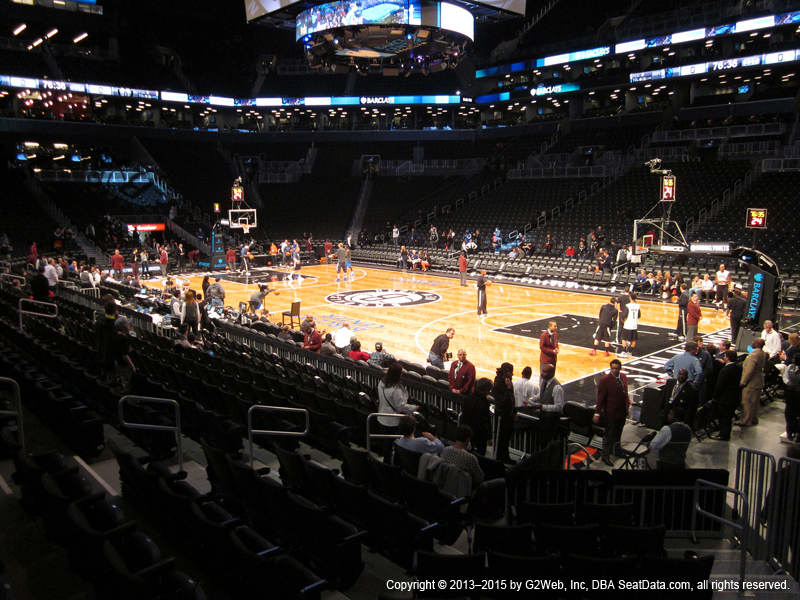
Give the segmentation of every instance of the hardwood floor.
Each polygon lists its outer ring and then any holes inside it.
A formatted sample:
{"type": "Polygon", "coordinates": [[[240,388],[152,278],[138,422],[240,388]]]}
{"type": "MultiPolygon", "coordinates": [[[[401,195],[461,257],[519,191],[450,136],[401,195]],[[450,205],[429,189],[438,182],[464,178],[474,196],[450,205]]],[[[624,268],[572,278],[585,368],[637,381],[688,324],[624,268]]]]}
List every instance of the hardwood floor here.
{"type": "MultiPolygon", "coordinates": [[[[563,383],[606,369],[610,360],[601,353],[590,357],[589,351],[599,309],[608,300],[605,296],[568,290],[544,290],[495,281],[488,289],[488,315],[477,317],[477,294],[474,281],[469,281],[467,287],[460,287],[458,279],[418,273],[413,274],[372,268],[354,267],[354,281],[337,283],[334,265],[319,265],[302,268],[303,282],[278,281],[269,283],[279,294],[268,294],[264,306],[272,320],[280,323],[282,311],[288,310],[292,301],[301,301],[301,315],[313,314],[320,330],[335,331],[345,321],[350,323],[365,351],[372,352],[375,342],[382,342],[386,351],[398,357],[424,364],[433,339],[449,327],[457,330],[448,350],[454,353],[460,348],[465,349],[469,360],[476,365],[479,377],[492,377],[501,362],[514,364],[516,376],[528,364],[538,376],[538,338],[548,319],[559,315],[562,338],[556,377],[563,383]],[[511,326],[511,331],[497,331],[511,326]]],[[[648,347],[664,348],[678,342],[666,334],[674,329],[678,312],[677,305],[640,299],[642,307],[641,325],[640,344],[644,347],[646,334],[648,347]]],[[[228,275],[220,274],[226,293],[226,305],[237,307],[240,301],[246,301],[257,288],[257,282],[242,283],[226,279],[228,275]]],[[[728,324],[721,312],[718,317],[711,309],[705,308],[699,332],[708,333],[722,329],[728,324]]],[[[191,288],[200,290],[202,275],[185,278],[191,288]]],[[[255,279],[268,282],[270,273],[254,271],[255,279]]],[[[159,279],[144,284],[161,288],[159,279]]]]}

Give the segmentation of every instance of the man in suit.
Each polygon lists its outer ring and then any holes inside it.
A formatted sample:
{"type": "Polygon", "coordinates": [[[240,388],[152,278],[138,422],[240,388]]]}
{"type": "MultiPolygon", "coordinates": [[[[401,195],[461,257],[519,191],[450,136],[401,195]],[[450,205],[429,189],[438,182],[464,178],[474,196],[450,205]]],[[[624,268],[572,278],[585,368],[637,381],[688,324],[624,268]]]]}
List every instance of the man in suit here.
{"type": "Polygon", "coordinates": [[[744,427],[758,424],[758,406],[764,384],[764,372],[767,356],[763,349],[765,340],[758,338],[752,341],[753,350],[743,362],[741,380],[743,413],[742,420],[734,424],[744,427]]]}
{"type": "Polygon", "coordinates": [[[690,375],[687,369],[680,369],[678,373],[663,415],[665,420],[670,409],[674,407],[679,407],[684,411],[685,417],[685,422],[691,427],[693,426],[694,418],[697,411],[698,397],[697,389],[694,382],[690,379],[690,375]]]}
{"type": "Polygon", "coordinates": [[[725,352],[723,359],[723,365],[717,377],[713,395],[713,402],[714,412],[720,426],[720,440],[726,441],[730,440],[733,416],[741,400],[741,389],[739,385],[742,374],[742,367],[737,361],[737,353],[730,349],[725,352]]]}
{"type": "Polygon", "coordinates": [[[604,421],[605,432],[602,455],[602,461],[609,466],[614,466],[610,456],[619,442],[626,419],[630,403],[627,379],[625,375],[621,373],[621,363],[617,358],[610,362],[610,372],[601,378],[597,390],[597,399],[593,421],[598,424],[603,417],[604,421]]]}
{"type": "Polygon", "coordinates": [[[557,355],[559,351],[558,334],[558,327],[556,321],[549,321],[547,329],[542,332],[539,343],[540,351],[540,374],[542,371],[542,367],[546,364],[551,364],[555,370],[557,362],[557,355]]]}
{"type": "Polygon", "coordinates": [[[467,360],[466,350],[460,348],[457,353],[458,360],[451,363],[448,379],[450,389],[453,393],[460,394],[471,394],[474,388],[476,373],[474,365],[467,360]]]}

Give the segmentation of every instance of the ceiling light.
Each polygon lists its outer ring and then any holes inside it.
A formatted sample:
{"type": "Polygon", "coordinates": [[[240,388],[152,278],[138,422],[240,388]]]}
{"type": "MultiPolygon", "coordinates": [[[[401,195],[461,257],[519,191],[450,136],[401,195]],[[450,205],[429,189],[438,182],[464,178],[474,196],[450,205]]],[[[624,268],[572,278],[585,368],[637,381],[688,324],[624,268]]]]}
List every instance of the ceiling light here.
{"type": "Polygon", "coordinates": [[[41,38],[39,38],[32,43],[32,47],[36,47],[42,43],[43,43],[43,39],[41,38]]]}
{"type": "Polygon", "coordinates": [[[13,30],[13,35],[17,36],[18,35],[24,31],[27,27],[28,26],[24,23],[23,23],[19,25],[13,30]]]}
{"type": "Polygon", "coordinates": [[[45,39],[49,39],[55,36],[60,31],[56,28],[55,28],[51,30],[45,35],[45,39]]]}
{"type": "Polygon", "coordinates": [[[85,32],[78,35],[78,36],[73,39],[73,43],[77,43],[76,44],[80,42],[88,37],[88,33],[85,32]]]}

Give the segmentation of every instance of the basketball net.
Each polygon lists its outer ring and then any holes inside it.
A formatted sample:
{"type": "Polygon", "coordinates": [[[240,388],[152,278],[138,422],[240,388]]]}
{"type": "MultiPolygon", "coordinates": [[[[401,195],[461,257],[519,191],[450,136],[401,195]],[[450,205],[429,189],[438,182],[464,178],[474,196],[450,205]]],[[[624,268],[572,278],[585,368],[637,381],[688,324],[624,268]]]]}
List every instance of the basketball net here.
{"type": "Polygon", "coordinates": [[[245,237],[249,235],[250,227],[249,225],[243,224],[242,225],[242,229],[245,237]]]}

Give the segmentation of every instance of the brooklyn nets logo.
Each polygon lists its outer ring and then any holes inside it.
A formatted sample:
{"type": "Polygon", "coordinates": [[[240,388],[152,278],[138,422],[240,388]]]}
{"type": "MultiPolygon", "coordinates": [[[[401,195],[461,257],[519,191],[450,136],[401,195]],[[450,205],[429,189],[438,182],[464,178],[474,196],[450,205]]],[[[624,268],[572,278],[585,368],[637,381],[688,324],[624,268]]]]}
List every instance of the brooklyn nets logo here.
{"type": "Polygon", "coordinates": [[[435,292],[397,289],[370,289],[366,290],[344,291],[326,296],[326,300],[331,303],[341,305],[365,307],[402,307],[420,305],[439,301],[442,297],[435,292]]]}

